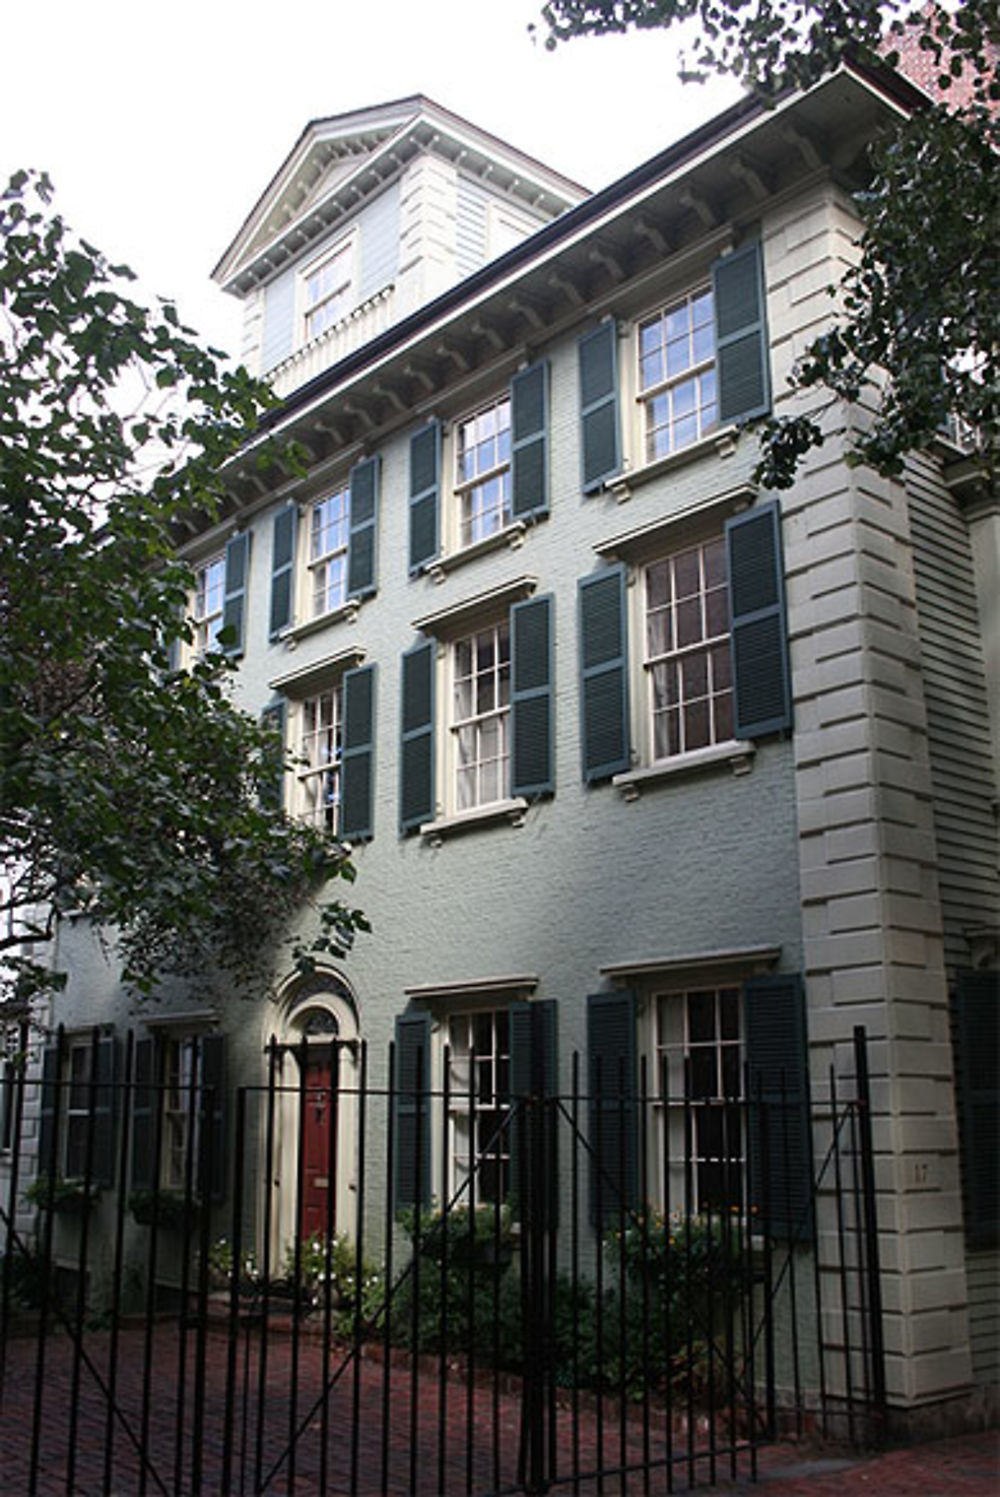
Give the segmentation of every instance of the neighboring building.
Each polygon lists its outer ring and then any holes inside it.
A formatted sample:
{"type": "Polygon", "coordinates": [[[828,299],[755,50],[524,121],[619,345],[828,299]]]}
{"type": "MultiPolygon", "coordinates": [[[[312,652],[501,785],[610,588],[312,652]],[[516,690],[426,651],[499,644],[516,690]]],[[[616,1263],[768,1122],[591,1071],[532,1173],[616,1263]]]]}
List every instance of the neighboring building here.
{"type": "MultiPolygon", "coordinates": [[[[421,1054],[438,1082],[447,1043],[458,1075],[475,1052],[479,1099],[428,1157],[436,1197],[458,1186],[519,1065],[524,1000],[544,1014],[543,1041],[564,1086],[572,1052],[675,1081],[686,1063],[702,1096],[730,1097],[756,1046],[776,1040],[817,1098],[853,1069],[852,1030],[864,1023],[871,1043],[890,1403],[903,1416],[967,1404],[998,1381],[998,1299],[995,1075],[988,1063],[997,1019],[1000,507],[953,445],[916,456],[898,483],[848,465],[844,450],[859,412],[829,413],[827,442],[785,495],[759,493],[749,419],[797,409],[787,381],[794,361],[831,316],[829,290],[855,251],[852,199],[872,136],[916,102],[903,80],[848,68],[768,110],[746,100],[594,196],[421,97],[310,124],[218,266],[215,279],[245,302],[244,358],[283,398],[265,425],[305,449],[309,473],[268,486],[254,466],[260,439],[229,470],[227,516],[191,545],[197,649],[235,625],[241,703],[280,722],[298,766],[283,786],[287,810],[335,830],[354,845],[357,897],[375,932],[306,983],[280,971],[275,1004],[196,1003],[181,993],[139,1007],[117,987],[113,961],[68,924],[59,937],[70,985],[53,1010],[75,1029],[68,1065],[82,1083],[92,1061],[84,1026],[106,1024],[107,1052],[131,1029],[145,1076],[157,1041],[177,1098],[165,1111],[161,1169],[178,1184],[190,1125],[181,1098],[196,1055],[220,1088],[262,1081],[269,1038],[287,1046],[311,1035],[366,1040],[376,1070],[394,1037],[409,1065],[421,1054]]],[[[694,1138],[699,1196],[719,1201],[720,1143],[694,1138]]],[[[350,1127],[343,1121],[338,1221],[353,1217],[350,1127]]],[[[506,1192],[510,1158],[495,1151],[481,1190],[506,1192]]],[[[676,1129],[666,1106],[648,1147],[660,1158],[676,1129]]],[[[323,1220],[323,1184],[304,1204],[307,1228],[323,1220]]],[[[147,1174],[152,1137],[139,1121],[133,1147],[147,1174]]],[[[290,1189],[272,1230],[294,1231],[290,1189]]],[[[679,1205],[666,1170],[660,1206],[679,1205]]],[[[72,1091],[65,1147],[76,1147],[72,1091]]]]}

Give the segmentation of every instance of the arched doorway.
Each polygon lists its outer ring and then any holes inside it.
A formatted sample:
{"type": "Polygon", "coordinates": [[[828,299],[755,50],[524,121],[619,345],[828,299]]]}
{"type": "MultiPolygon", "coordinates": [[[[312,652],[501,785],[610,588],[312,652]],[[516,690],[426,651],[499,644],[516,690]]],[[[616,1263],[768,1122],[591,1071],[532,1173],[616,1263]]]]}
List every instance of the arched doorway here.
{"type": "Polygon", "coordinates": [[[357,1010],[349,987],[338,975],[320,973],[293,988],[284,1005],[279,1045],[281,1056],[280,1130],[275,1183],[278,1191],[276,1252],[281,1255],[296,1237],[325,1236],[328,1231],[353,1238],[356,1219],[356,1144],[358,1037],[357,1010]]]}

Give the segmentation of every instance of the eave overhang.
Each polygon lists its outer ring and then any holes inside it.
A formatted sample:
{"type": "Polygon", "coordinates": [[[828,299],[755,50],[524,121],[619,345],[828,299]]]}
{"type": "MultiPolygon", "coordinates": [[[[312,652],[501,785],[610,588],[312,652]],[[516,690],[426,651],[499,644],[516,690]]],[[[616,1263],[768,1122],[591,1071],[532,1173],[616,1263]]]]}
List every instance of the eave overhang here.
{"type": "Polygon", "coordinates": [[[764,203],[800,189],[811,177],[859,186],[867,171],[867,147],[873,138],[926,103],[922,95],[895,74],[871,71],[852,62],[807,91],[791,93],[769,106],[749,97],[562,216],[314,378],[265,415],[258,434],[227,467],[235,480],[243,463],[274,434],[303,441],[317,460],[354,442],[364,444],[422,414],[429,415],[457,382],[474,382],[477,370],[521,362],[560,332],[606,310],[620,316],[640,307],[650,279],[662,279],[665,262],[682,274],[685,264],[734,241],[758,220],[764,203]]]}

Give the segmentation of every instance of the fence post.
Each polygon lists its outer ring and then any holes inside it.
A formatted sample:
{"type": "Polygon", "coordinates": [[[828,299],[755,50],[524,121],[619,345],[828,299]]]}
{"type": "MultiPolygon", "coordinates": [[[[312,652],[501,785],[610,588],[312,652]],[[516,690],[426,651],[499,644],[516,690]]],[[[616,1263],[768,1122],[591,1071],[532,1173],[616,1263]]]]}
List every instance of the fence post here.
{"type": "Polygon", "coordinates": [[[871,1360],[871,1399],[874,1409],[878,1437],[884,1439],[887,1407],[878,1231],[871,1110],[871,1099],[867,1052],[867,1039],[865,1026],[854,1026],[853,1034],[858,1100],[860,1159],[865,1235],[866,1271],[868,1283],[869,1341],[871,1360]]]}

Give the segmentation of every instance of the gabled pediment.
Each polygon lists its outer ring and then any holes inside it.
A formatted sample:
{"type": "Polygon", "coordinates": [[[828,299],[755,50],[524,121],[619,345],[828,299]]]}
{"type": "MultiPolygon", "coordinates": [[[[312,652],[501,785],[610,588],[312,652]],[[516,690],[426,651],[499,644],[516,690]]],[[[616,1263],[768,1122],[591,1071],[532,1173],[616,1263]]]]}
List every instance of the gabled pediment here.
{"type": "Polygon", "coordinates": [[[226,289],[242,295],[268,278],[374,196],[419,152],[429,152],[461,165],[463,170],[489,179],[491,187],[549,219],[587,196],[585,189],[419,94],[399,101],[313,121],[308,124],[213,271],[213,278],[226,289]]]}

